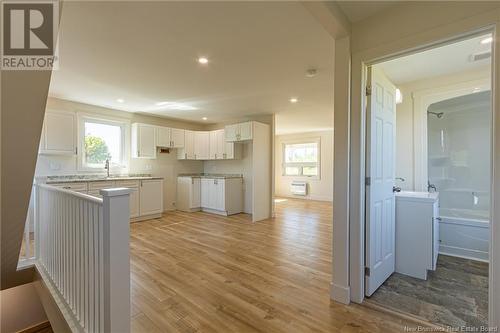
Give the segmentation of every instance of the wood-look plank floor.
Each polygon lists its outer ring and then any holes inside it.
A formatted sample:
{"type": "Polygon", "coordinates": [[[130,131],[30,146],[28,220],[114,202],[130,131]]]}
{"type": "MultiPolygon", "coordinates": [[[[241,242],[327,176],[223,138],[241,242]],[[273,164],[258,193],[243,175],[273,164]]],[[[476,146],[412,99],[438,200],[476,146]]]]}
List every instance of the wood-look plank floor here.
{"type": "Polygon", "coordinates": [[[131,224],[131,260],[132,332],[376,332],[402,332],[405,323],[398,318],[357,305],[344,306],[330,301],[329,294],[331,274],[332,228],[332,207],[330,203],[296,200],[277,201],[276,218],[256,223],[251,222],[250,216],[243,214],[227,217],[223,217],[201,212],[193,213],[176,212],[166,213],[162,218],[131,224]]]}

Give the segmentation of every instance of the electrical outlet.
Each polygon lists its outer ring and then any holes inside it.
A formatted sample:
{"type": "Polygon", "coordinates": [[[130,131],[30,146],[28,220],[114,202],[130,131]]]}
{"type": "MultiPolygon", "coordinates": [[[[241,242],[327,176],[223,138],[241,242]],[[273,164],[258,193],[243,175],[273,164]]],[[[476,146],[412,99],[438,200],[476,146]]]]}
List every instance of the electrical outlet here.
{"type": "Polygon", "coordinates": [[[60,163],[54,162],[50,162],[49,166],[50,170],[56,171],[54,170],[60,170],[61,168],[60,163]]]}
{"type": "Polygon", "coordinates": [[[149,170],[148,171],[152,170],[152,169],[151,165],[147,164],[146,166],[145,164],[145,170],[149,170]]]}

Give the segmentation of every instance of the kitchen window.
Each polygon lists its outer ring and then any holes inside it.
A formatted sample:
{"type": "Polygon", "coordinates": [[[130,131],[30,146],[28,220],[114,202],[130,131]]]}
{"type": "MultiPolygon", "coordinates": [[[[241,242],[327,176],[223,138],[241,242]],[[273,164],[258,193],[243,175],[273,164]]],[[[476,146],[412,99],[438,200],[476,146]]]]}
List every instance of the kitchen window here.
{"type": "Polygon", "coordinates": [[[283,143],[283,175],[286,176],[307,177],[311,177],[316,179],[320,179],[320,140],[317,139],[300,142],[283,143]]]}
{"type": "Polygon", "coordinates": [[[80,140],[79,141],[79,152],[80,169],[103,169],[105,165],[106,160],[109,160],[111,168],[122,168],[126,167],[126,160],[125,156],[126,148],[125,141],[126,143],[126,123],[115,121],[81,117],[79,121],[80,140]]]}

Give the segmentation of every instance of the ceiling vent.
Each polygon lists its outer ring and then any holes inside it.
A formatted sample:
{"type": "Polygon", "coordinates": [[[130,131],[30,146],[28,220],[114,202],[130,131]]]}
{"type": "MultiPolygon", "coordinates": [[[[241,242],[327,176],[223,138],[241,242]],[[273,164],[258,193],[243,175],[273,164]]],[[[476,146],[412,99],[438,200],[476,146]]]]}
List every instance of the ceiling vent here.
{"type": "Polygon", "coordinates": [[[473,54],[470,57],[470,61],[473,62],[479,61],[483,60],[488,59],[491,57],[491,51],[486,51],[488,52],[485,52],[473,54]]]}

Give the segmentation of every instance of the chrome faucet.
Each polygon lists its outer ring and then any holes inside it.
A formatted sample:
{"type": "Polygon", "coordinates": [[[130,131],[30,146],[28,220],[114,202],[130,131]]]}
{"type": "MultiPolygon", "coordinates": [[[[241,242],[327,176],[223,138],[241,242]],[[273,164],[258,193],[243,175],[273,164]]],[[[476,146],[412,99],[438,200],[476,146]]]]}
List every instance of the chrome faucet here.
{"type": "Polygon", "coordinates": [[[109,159],[106,159],[104,168],[107,170],[107,176],[109,179],[110,175],[110,164],[109,159]]]}
{"type": "Polygon", "coordinates": [[[405,178],[401,177],[396,177],[395,180],[398,180],[402,182],[405,182],[405,178]]]}
{"type": "Polygon", "coordinates": [[[430,183],[430,181],[428,181],[428,192],[432,192],[431,191],[432,188],[433,192],[437,192],[437,189],[435,185],[430,183]]]}

